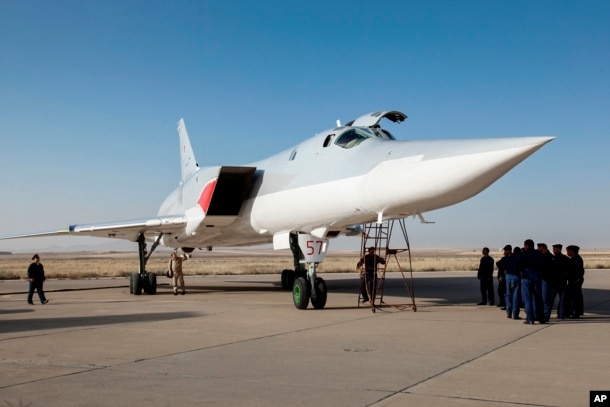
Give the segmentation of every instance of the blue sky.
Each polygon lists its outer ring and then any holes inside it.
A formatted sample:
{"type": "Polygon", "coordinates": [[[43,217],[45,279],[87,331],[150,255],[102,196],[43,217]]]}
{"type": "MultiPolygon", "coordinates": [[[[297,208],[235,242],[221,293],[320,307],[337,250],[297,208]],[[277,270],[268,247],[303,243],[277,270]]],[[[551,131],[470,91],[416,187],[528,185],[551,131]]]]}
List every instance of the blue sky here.
{"type": "MultiPolygon", "coordinates": [[[[292,146],[315,133],[377,109],[403,110],[410,119],[390,130],[400,139],[422,139],[551,135],[557,138],[478,196],[462,204],[425,214],[435,225],[422,225],[413,219],[408,222],[412,247],[499,247],[532,238],[536,241],[572,243],[591,248],[610,248],[610,159],[610,1],[428,1],[256,1],[87,1],[0,1],[0,210],[0,236],[55,229],[69,224],[139,218],[155,214],[164,197],[176,186],[180,177],[176,121],[184,116],[199,165],[245,164],[292,146]]],[[[51,248],[81,247],[81,239],[57,238],[0,241],[0,251],[36,251],[51,248]]],[[[350,239],[340,247],[359,248],[359,240],[350,239]]],[[[105,245],[105,241],[85,239],[91,245],[105,245]]]]}

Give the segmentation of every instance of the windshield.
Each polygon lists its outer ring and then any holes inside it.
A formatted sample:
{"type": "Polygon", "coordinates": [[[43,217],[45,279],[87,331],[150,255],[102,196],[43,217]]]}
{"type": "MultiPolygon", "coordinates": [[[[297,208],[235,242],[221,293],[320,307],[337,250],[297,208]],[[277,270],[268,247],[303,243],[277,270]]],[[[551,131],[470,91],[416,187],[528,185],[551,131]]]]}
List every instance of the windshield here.
{"type": "Polygon", "coordinates": [[[374,136],[368,129],[360,128],[354,128],[346,131],[339,136],[335,142],[337,146],[348,149],[356,146],[365,140],[374,136]]]}

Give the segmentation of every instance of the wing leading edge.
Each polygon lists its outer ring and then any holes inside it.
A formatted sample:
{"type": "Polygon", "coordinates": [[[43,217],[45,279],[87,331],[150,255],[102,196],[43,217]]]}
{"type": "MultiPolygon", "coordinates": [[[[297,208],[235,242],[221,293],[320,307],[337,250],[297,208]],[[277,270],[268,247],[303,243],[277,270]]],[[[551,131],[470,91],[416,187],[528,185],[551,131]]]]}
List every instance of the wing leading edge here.
{"type": "Polygon", "coordinates": [[[70,225],[68,228],[51,231],[0,237],[0,240],[36,237],[43,237],[72,235],[121,239],[133,241],[137,241],[139,235],[143,234],[148,237],[152,237],[161,233],[165,234],[178,232],[186,223],[186,217],[179,215],[177,216],[165,216],[105,223],[81,224],[70,225]]]}

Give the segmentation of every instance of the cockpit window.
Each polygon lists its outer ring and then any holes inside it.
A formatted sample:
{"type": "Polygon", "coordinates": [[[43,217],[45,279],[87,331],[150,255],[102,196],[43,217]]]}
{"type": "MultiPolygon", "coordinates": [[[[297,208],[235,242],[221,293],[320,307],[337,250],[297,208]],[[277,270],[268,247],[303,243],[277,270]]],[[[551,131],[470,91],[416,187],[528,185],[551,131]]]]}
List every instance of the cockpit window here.
{"type": "Polygon", "coordinates": [[[355,128],[346,131],[339,136],[335,142],[336,145],[347,149],[352,148],[356,146],[365,140],[374,136],[370,134],[368,130],[361,128],[355,128]]]}
{"type": "Polygon", "coordinates": [[[327,136],[323,144],[324,149],[325,148],[328,147],[331,143],[335,135],[336,134],[331,134],[327,136]]]}

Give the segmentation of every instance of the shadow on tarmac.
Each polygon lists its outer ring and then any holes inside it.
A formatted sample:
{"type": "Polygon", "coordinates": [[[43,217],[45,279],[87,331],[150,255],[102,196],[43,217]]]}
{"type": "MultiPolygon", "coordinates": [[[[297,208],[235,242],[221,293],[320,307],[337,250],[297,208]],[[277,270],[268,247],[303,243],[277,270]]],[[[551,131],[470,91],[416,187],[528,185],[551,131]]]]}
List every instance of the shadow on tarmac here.
{"type": "MultiPolygon", "coordinates": [[[[414,295],[417,307],[467,305],[475,306],[480,299],[479,281],[475,277],[467,276],[458,276],[445,278],[416,276],[413,281],[407,280],[414,295]],[[425,300],[428,304],[419,304],[425,300]],[[447,290],[448,285],[451,289],[447,290]]],[[[609,290],[590,288],[583,288],[583,294],[585,301],[585,311],[593,316],[574,320],[565,320],[561,323],[607,323],[610,319],[610,302],[604,299],[610,298],[609,290]]],[[[214,285],[204,284],[187,286],[187,292],[194,294],[204,294],[208,292],[270,292],[281,290],[279,281],[271,283],[267,281],[249,281],[245,283],[241,281],[234,281],[235,285],[214,285]]],[[[384,295],[388,306],[409,304],[410,297],[403,279],[395,275],[385,279],[384,295]],[[400,304],[396,304],[397,298],[401,298],[400,304]]],[[[337,293],[354,295],[354,307],[345,307],[349,309],[357,308],[360,283],[360,279],[352,276],[345,276],[345,278],[325,279],[329,295],[337,293]]],[[[360,304],[360,308],[370,308],[369,304],[360,304]]],[[[224,282],[234,283],[229,277],[224,282]]],[[[497,296],[497,282],[495,282],[496,298],[497,296]]],[[[289,296],[291,290],[284,290],[289,296]]],[[[318,275],[324,278],[324,273],[318,275]]]]}
{"type": "Polygon", "coordinates": [[[35,311],[32,309],[24,309],[6,310],[2,310],[4,309],[0,310],[0,315],[3,314],[10,314],[27,313],[31,313],[35,311]]]}
{"type": "Polygon", "coordinates": [[[11,333],[31,331],[81,327],[87,327],[105,325],[111,325],[137,323],[144,322],[153,322],[185,318],[191,318],[202,315],[200,313],[188,312],[170,312],[168,313],[134,314],[124,315],[107,315],[99,316],[79,317],[47,318],[33,318],[4,321],[2,328],[3,333],[11,333]]]}

